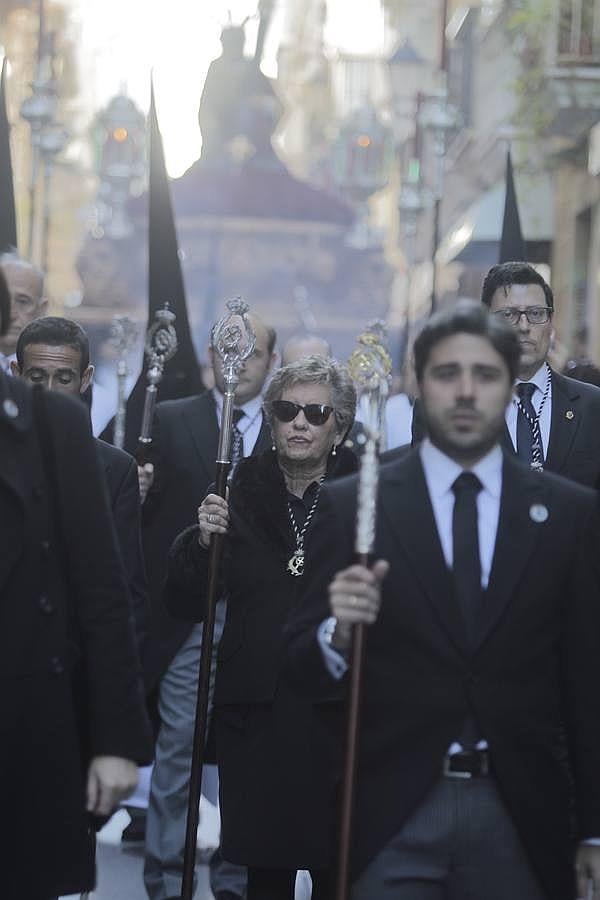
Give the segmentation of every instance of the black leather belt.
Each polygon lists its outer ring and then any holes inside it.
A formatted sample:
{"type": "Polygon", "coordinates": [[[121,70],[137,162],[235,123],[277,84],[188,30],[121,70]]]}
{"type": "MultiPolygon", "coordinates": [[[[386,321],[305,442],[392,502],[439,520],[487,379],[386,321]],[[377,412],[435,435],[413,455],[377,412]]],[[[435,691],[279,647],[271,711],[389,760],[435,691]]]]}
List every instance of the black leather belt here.
{"type": "Polygon", "coordinates": [[[467,779],[481,777],[487,777],[490,773],[490,765],[489,754],[487,750],[480,750],[475,749],[467,751],[461,751],[444,757],[443,770],[444,777],[467,779]]]}

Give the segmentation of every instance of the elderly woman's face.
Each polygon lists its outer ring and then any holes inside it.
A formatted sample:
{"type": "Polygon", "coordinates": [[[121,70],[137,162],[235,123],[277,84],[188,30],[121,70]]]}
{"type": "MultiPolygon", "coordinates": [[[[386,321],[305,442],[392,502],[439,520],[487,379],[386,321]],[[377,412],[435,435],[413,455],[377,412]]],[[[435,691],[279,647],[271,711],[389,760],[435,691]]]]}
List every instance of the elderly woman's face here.
{"type": "MultiPolygon", "coordinates": [[[[273,414],[273,436],[279,457],[295,463],[308,462],[312,464],[324,463],[334,443],[338,443],[341,437],[338,433],[333,411],[322,425],[311,424],[307,419],[304,411],[300,410],[290,422],[281,422],[273,414]]],[[[332,406],[331,390],[328,385],[306,383],[295,385],[284,390],[280,400],[300,405],[332,406]]]]}

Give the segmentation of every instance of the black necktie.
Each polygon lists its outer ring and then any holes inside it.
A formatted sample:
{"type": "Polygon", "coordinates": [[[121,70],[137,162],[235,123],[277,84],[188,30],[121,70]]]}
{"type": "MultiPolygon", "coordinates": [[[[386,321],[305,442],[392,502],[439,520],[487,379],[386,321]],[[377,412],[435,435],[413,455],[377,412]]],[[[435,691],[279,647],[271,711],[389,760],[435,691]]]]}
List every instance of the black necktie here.
{"type": "Polygon", "coordinates": [[[231,449],[231,471],[233,471],[240,460],[244,456],[243,439],[243,433],[238,429],[238,424],[245,415],[244,411],[240,409],[234,409],[233,414],[232,436],[231,449]]]}
{"type": "Polygon", "coordinates": [[[520,403],[518,407],[517,422],[517,454],[520,459],[530,466],[533,459],[533,440],[534,436],[532,423],[536,421],[536,412],[532,403],[532,398],[537,386],[530,382],[522,382],[517,385],[517,392],[519,397],[520,403]],[[527,420],[529,415],[531,421],[527,420]]]}
{"type": "Polygon", "coordinates": [[[482,488],[481,482],[474,473],[465,471],[458,476],[452,486],[455,497],[452,525],[453,533],[453,576],[456,595],[466,627],[469,643],[474,644],[476,624],[482,597],[478,531],[477,496],[482,488]]]}

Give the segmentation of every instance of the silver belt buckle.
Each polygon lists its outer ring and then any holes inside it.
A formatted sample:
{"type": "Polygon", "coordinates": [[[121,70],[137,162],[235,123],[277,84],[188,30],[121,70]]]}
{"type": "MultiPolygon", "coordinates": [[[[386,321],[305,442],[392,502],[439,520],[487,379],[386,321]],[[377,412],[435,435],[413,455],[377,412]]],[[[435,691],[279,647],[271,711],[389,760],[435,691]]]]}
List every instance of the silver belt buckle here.
{"type": "Polygon", "coordinates": [[[450,767],[452,756],[447,754],[444,759],[443,766],[443,774],[445,777],[463,779],[471,779],[473,776],[471,772],[464,772],[454,771],[450,769],[450,767]]]}

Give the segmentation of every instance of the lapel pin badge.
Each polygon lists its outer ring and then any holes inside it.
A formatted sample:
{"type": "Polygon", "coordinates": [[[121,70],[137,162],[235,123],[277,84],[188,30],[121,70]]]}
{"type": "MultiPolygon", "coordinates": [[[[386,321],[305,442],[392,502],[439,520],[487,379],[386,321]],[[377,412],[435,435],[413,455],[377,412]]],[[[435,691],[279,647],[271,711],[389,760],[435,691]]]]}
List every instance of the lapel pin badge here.
{"type": "Polygon", "coordinates": [[[531,506],[529,510],[530,519],[536,523],[544,523],[548,519],[549,515],[549,510],[545,505],[536,503],[531,506]]]}
{"type": "Polygon", "coordinates": [[[3,408],[5,415],[12,419],[16,418],[19,413],[19,409],[15,401],[10,398],[8,398],[3,401],[3,408]]]}
{"type": "Polygon", "coordinates": [[[565,412],[565,417],[567,420],[571,420],[574,418],[574,414],[573,410],[570,410],[570,409],[565,412]]]}

